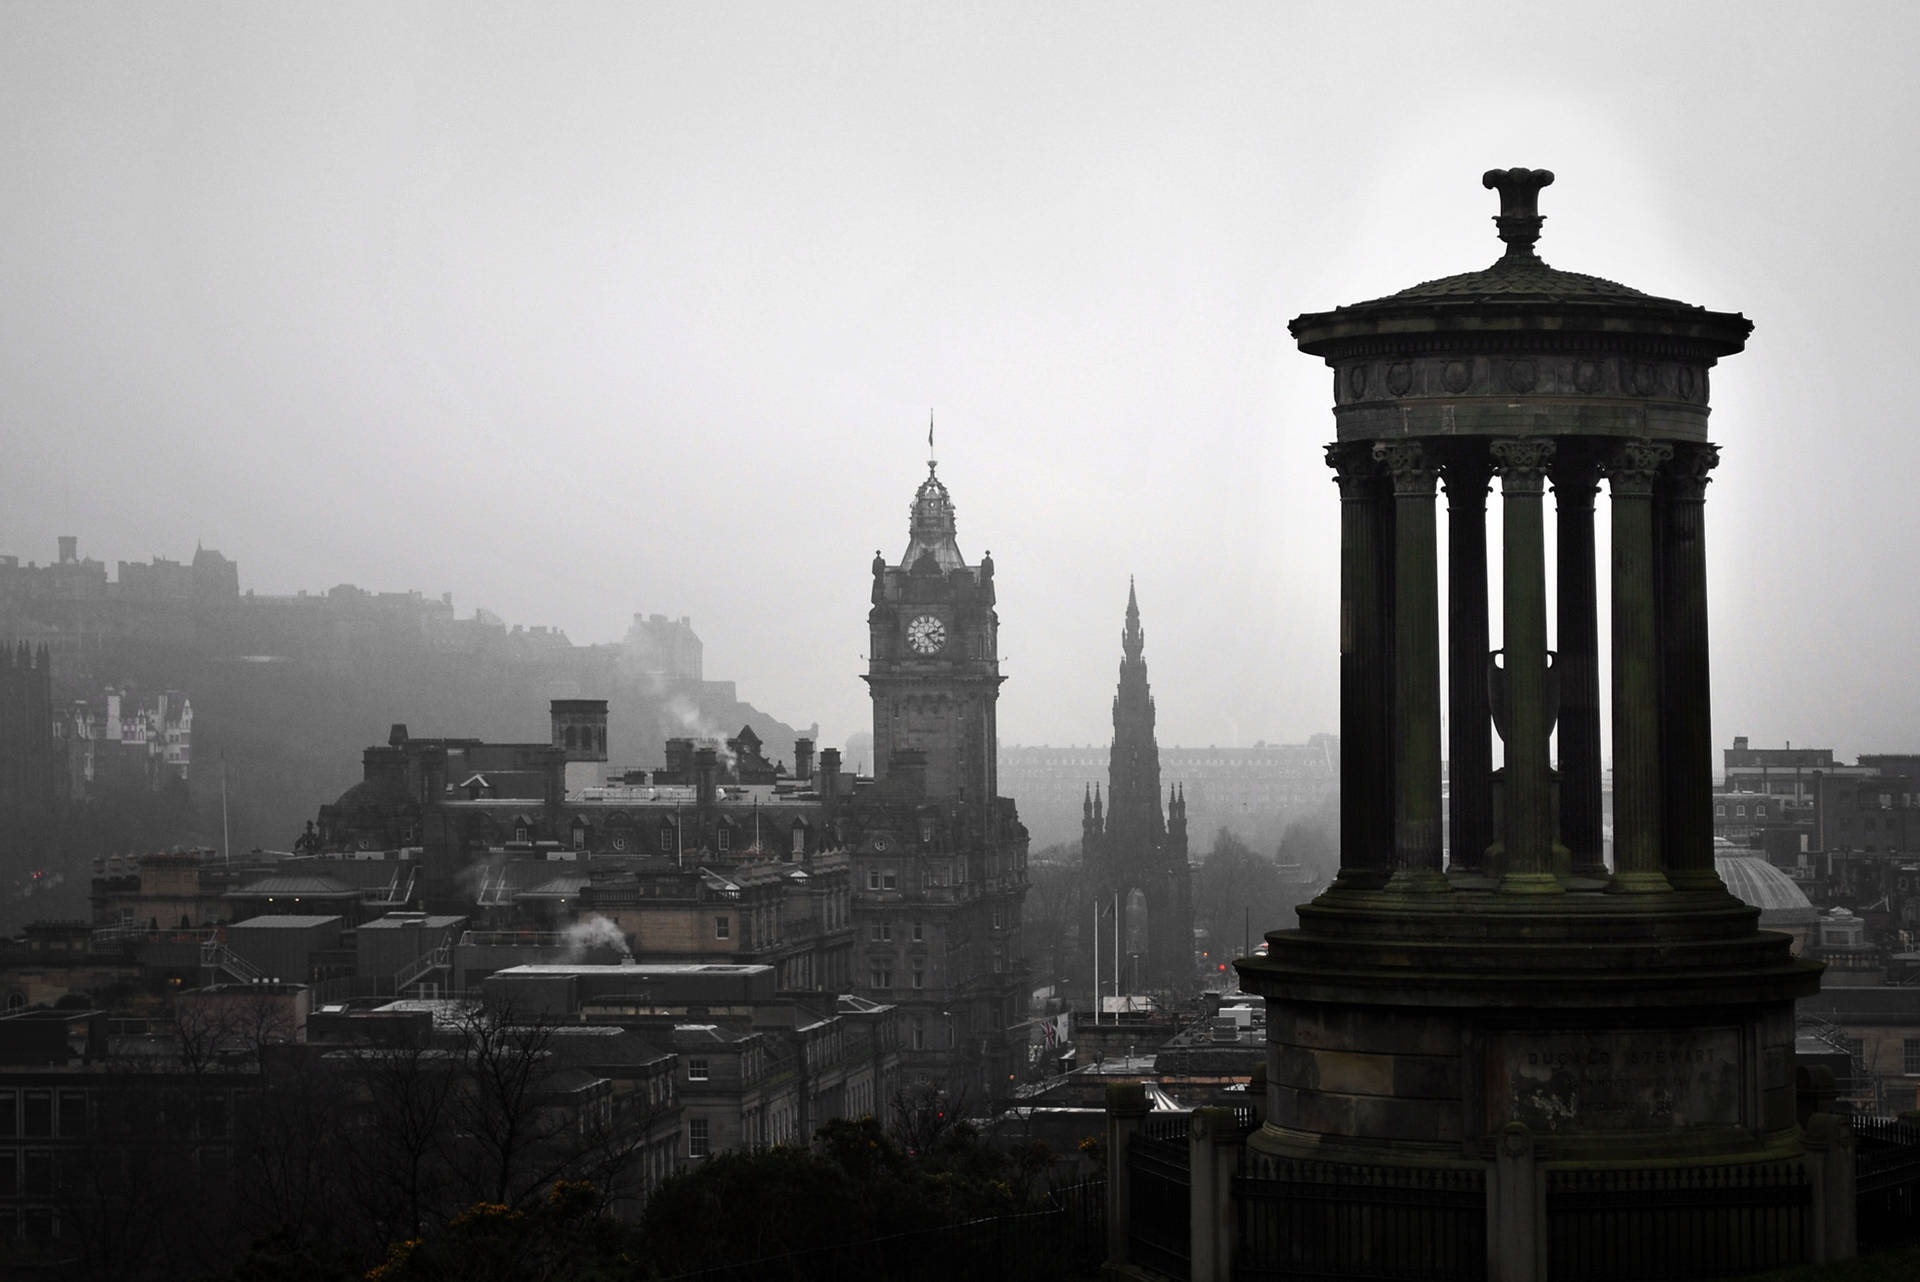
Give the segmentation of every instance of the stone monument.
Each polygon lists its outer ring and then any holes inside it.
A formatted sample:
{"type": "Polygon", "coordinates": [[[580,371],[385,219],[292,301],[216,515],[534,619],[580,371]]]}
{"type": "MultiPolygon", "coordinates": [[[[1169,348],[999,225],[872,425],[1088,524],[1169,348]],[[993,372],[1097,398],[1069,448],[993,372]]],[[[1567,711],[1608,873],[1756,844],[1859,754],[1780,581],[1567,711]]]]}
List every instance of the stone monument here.
{"type": "MultiPolygon", "coordinates": [[[[1777,1250],[1745,1268],[1812,1256],[1819,1195],[1796,1105],[1793,1001],[1817,990],[1819,972],[1723,887],[1714,867],[1704,497],[1718,448],[1708,440],[1709,375],[1719,360],[1742,351],[1751,322],[1549,266],[1535,253],[1546,170],[1504,169],[1483,176],[1502,201],[1495,222],[1506,251],[1491,267],[1292,321],[1297,346],[1333,369],[1336,439],[1325,451],[1339,488],[1341,519],[1341,869],[1330,889],[1299,909],[1300,928],[1267,934],[1268,955],[1238,962],[1243,985],[1269,1002],[1268,1110],[1247,1148],[1277,1171],[1296,1161],[1330,1162],[1391,1184],[1410,1170],[1485,1196],[1487,1272],[1496,1277],[1648,1275],[1628,1258],[1606,1264],[1602,1236],[1645,1234],[1696,1185],[1721,1188],[1728,1204],[1784,1206],[1777,1250]],[[1604,480],[1610,507],[1611,695],[1601,702],[1593,499],[1604,480]],[[1641,1178],[1643,1208],[1598,1228],[1596,1170],[1641,1178]],[[1501,647],[1490,654],[1486,495],[1499,482],[1501,647]],[[1602,845],[1602,709],[1611,715],[1615,806],[1611,864],[1602,845]],[[1436,490],[1446,491],[1448,653],[1440,654],[1436,490]],[[1555,591],[1549,600],[1544,497],[1555,494],[1555,591]],[[1504,764],[1493,769],[1493,734],[1504,742],[1504,764]]],[[[1740,1271],[1705,1213],[1677,1268],[1687,1277],[1740,1271]]]]}

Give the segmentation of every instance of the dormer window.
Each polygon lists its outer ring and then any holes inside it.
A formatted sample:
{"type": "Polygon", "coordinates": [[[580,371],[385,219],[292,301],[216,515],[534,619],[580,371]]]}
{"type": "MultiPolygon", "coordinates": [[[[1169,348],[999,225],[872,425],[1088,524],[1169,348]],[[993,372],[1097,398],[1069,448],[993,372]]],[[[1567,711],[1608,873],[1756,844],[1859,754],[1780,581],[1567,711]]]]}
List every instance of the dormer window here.
{"type": "Polygon", "coordinates": [[[660,854],[672,854],[675,850],[675,827],[669,822],[662,822],[659,829],[658,836],[660,854]]]}
{"type": "Polygon", "coordinates": [[[731,851],[732,842],[731,826],[723,822],[716,828],[715,841],[715,848],[722,853],[731,851]]]}

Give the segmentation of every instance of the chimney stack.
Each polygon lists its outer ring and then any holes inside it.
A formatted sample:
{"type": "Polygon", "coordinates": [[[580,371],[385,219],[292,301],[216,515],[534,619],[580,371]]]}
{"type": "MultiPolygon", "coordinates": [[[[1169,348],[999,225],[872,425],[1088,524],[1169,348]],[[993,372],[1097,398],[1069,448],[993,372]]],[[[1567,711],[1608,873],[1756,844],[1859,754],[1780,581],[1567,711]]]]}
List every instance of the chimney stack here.
{"type": "Polygon", "coordinates": [[[804,786],[812,781],[814,761],[814,741],[807,737],[800,737],[795,740],[794,755],[794,776],[804,786]]]}
{"type": "Polygon", "coordinates": [[[693,782],[693,740],[686,738],[669,738],[665,743],[665,768],[655,774],[655,783],[684,785],[693,782]]]}
{"type": "Polygon", "coordinates": [[[707,746],[694,751],[694,769],[697,805],[703,810],[711,808],[715,804],[718,767],[716,750],[707,746]]]}
{"type": "Polygon", "coordinates": [[[822,797],[827,803],[828,812],[831,813],[839,794],[841,755],[837,748],[828,748],[821,751],[819,761],[819,773],[820,777],[818,789],[822,797]]]}

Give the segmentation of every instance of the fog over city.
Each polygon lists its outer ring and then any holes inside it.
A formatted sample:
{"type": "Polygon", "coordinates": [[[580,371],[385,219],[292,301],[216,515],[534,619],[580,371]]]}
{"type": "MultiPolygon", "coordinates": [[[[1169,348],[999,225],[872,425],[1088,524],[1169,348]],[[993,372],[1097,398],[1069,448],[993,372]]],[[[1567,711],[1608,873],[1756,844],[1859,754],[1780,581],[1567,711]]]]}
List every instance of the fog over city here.
{"type": "Polygon", "coordinates": [[[1287,320],[1489,264],[1500,254],[1480,173],[1496,165],[1552,168],[1540,255],[1553,265],[1754,319],[1752,343],[1715,372],[1713,437],[1724,447],[1707,508],[1716,741],[1828,743],[1842,753],[1920,748],[1914,597],[1899,568],[1915,544],[1920,441],[1909,386],[1919,296],[1913,5],[666,5],[7,3],[0,14],[0,432],[7,443],[0,553],[47,561],[61,533],[109,564],[216,548],[239,562],[242,590],[415,589],[589,643],[619,639],[635,611],[691,616],[711,679],[834,744],[866,725],[868,562],[905,549],[908,501],[926,473],[928,414],[968,560],[993,552],[1002,632],[1001,743],[1106,743],[1129,575],[1137,582],[1163,745],[1291,741],[1337,727],[1338,500],[1319,447],[1333,436],[1329,371],[1292,348],[1287,320]]]}

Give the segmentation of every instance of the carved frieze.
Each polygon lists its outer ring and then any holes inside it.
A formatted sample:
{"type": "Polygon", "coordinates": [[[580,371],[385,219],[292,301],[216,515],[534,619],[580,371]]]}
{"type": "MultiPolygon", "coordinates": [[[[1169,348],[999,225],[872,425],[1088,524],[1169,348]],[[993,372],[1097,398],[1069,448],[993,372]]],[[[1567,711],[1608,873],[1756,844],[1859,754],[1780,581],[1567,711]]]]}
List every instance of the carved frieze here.
{"type": "Polygon", "coordinates": [[[1705,406],[1708,399],[1708,370],[1697,362],[1647,359],[1616,354],[1523,353],[1511,355],[1436,354],[1374,361],[1361,359],[1342,366],[1335,380],[1335,405],[1352,405],[1388,399],[1529,396],[1601,397],[1658,400],[1705,406]]]}

